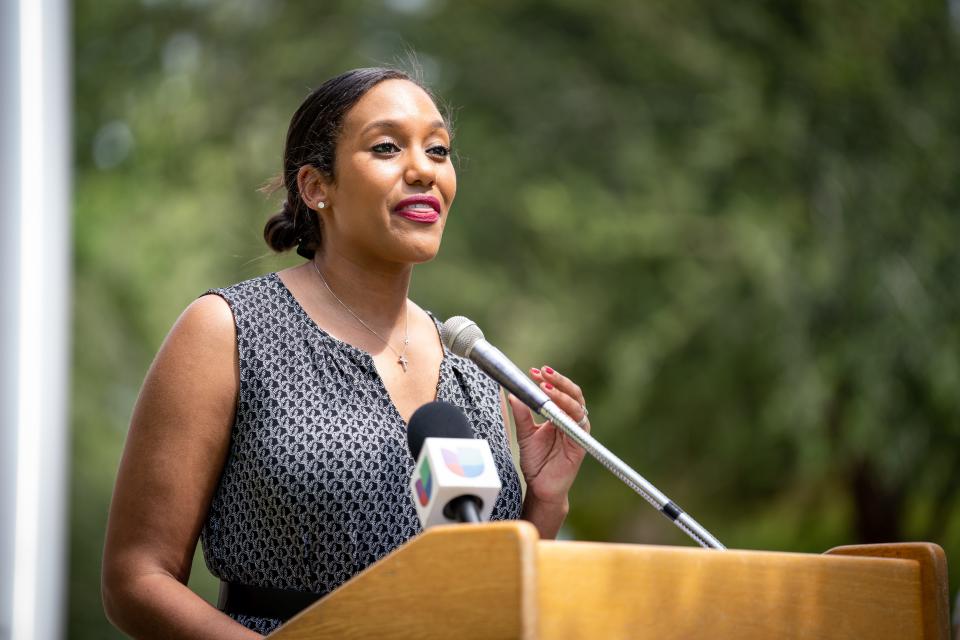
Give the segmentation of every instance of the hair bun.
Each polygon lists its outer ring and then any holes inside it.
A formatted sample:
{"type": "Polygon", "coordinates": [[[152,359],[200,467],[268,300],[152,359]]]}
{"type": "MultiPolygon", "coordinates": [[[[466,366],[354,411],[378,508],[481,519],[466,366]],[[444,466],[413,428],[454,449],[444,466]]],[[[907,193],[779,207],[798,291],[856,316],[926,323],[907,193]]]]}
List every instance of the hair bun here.
{"type": "Polygon", "coordinates": [[[297,212],[290,204],[289,199],[285,199],[281,210],[272,216],[267,222],[264,229],[264,239],[270,248],[278,252],[283,252],[299,244],[302,233],[297,224],[297,212]]]}

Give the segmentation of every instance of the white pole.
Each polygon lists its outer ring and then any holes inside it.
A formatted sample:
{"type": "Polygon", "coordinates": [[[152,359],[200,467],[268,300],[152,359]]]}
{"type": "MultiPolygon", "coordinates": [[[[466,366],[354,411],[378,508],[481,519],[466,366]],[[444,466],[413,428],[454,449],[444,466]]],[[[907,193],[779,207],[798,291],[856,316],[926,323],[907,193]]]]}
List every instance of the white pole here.
{"type": "Polygon", "coordinates": [[[13,273],[16,263],[17,240],[16,219],[19,214],[19,177],[17,171],[19,160],[19,131],[17,5],[10,2],[0,2],[0,640],[7,640],[11,636],[12,616],[13,530],[15,462],[16,458],[16,411],[14,405],[16,372],[12,357],[16,350],[15,279],[13,273]]]}
{"type": "Polygon", "coordinates": [[[0,461],[4,473],[0,498],[0,616],[0,637],[15,640],[46,640],[63,636],[66,522],[68,337],[70,322],[70,178],[71,156],[69,137],[69,14],[66,0],[21,0],[2,3],[2,37],[4,44],[2,84],[3,181],[0,196],[3,214],[0,306],[3,310],[0,401],[4,428],[0,461]]]}

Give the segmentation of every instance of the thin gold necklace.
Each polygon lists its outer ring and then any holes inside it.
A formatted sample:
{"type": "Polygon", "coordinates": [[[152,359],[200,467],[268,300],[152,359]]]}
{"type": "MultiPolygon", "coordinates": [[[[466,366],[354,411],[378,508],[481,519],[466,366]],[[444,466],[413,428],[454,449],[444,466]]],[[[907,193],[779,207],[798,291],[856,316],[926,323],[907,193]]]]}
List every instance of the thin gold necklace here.
{"type": "Polygon", "coordinates": [[[333,291],[325,279],[315,261],[311,261],[322,282],[328,291],[346,311],[366,329],[384,343],[398,357],[397,362],[402,368],[404,373],[407,372],[409,363],[405,355],[409,343],[408,328],[409,313],[405,302],[405,324],[403,346],[402,350],[398,352],[388,341],[375,331],[350,309],[333,291]]]}

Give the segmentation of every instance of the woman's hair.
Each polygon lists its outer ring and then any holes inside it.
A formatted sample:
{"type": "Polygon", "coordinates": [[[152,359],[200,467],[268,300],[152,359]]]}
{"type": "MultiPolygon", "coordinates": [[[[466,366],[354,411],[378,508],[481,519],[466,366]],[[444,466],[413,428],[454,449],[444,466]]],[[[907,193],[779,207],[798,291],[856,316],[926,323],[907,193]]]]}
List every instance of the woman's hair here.
{"type": "Polygon", "coordinates": [[[264,229],[264,240],[274,251],[283,252],[297,245],[299,255],[312,260],[321,240],[321,221],[316,211],[306,206],[300,195],[297,181],[299,168],[311,164],[329,179],[334,180],[335,151],[345,114],[374,86],[386,80],[401,79],[413,82],[431,94],[422,84],[403,71],[387,68],[361,68],[346,72],[327,81],[310,93],[294,114],[287,133],[282,174],[278,180],[286,190],[286,197],[281,210],[268,220],[264,229]]]}

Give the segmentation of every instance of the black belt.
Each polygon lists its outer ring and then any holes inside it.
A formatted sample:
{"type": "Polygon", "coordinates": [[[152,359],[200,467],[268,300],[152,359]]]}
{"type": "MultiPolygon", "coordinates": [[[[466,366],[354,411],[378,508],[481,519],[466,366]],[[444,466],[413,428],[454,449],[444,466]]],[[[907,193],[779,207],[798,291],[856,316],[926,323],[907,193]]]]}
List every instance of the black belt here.
{"type": "Polygon", "coordinates": [[[286,621],[321,598],[324,594],[303,591],[251,586],[232,582],[221,581],[218,603],[218,609],[229,614],[242,614],[286,621]]]}

